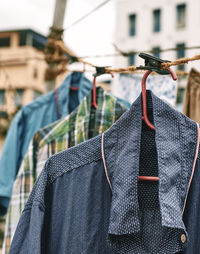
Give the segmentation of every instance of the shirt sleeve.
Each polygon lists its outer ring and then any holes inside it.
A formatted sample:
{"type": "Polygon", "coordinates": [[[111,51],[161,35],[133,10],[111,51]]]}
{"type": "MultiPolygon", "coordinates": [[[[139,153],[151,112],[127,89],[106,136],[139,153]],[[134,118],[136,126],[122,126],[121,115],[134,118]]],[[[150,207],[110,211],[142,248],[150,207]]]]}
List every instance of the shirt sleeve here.
{"type": "Polygon", "coordinates": [[[27,209],[24,210],[21,217],[15,234],[13,239],[9,253],[10,254],[38,254],[42,253],[42,234],[44,215],[44,207],[39,202],[38,204],[34,203],[34,204],[31,208],[27,209]]]}
{"type": "Polygon", "coordinates": [[[8,253],[10,246],[11,239],[13,238],[15,232],[21,215],[27,201],[30,193],[34,184],[34,174],[33,151],[34,147],[33,144],[33,140],[29,143],[29,147],[16,178],[13,188],[11,199],[9,205],[8,212],[7,212],[5,228],[3,244],[3,254],[8,253]]]}
{"type": "Polygon", "coordinates": [[[46,190],[46,186],[48,181],[48,165],[49,161],[47,161],[43,170],[37,180],[32,190],[18,224],[12,241],[10,249],[9,254],[36,254],[45,253],[41,250],[45,247],[41,245],[44,237],[43,234],[43,228],[45,216],[46,211],[44,198],[46,190]]]}
{"type": "Polygon", "coordinates": [[[20,110],[14,118],[7,134],[6,139],[4,144],[0,161],[0,215],[2,215],[6,213],[8,207],[9,201],[10,196],[11,196],[13,184],[17,173],[19,160],[20,158],[21,144],[22,146],[23,128],[22,113],[20,110]]]}

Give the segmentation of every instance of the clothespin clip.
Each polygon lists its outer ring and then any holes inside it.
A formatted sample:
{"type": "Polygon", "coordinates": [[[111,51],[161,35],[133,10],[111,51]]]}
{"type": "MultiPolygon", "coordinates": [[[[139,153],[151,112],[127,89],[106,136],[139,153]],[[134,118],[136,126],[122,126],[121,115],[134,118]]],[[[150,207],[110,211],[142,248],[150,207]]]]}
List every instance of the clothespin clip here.
{"type": "Polygon", "coordinates": [[[78,59],[78,57],[74,56],[68,56],[69,58],[69,63],[72,64],[72,63],[79,62],[78,59]]]}
{"type": "Polygon", "coordinates": [[[107,67],[108,69],[108,66],[98,67],[100,66],[95,66],[96,72],[92,75],[95,77],[97,77],[107,73],[106,70],[107,67]]]}
{"type": "Polygon", "coordinates": [[[157,57],[144,53],[140,53],[139,56],[140,57],[144,59],[145,61],[145,66],[140,66],[136,68],[139,70],[150,70],[158,73],[159,74],[164,75],[171,74],[171,72],[170,71],[166,69],[162,69],[161,66],[162,63],[165,62],[171,62],[167,60],[163,60],[157,57]]]}
{"type": "Polygon", "coordinates": [[[102,75],[105,74],[111,74],[112,77],[114,77],[113,73],[111,72],[107,72],[106,69],[107,68],[110,66],[106,66],[98,67],[100,66],[95,66],[96,72],[92,75],[94,76],[93,83],[93,97],[92,106],[96,109],[97,109],[96,94],[96,79],[97,77],[102,75]]]}

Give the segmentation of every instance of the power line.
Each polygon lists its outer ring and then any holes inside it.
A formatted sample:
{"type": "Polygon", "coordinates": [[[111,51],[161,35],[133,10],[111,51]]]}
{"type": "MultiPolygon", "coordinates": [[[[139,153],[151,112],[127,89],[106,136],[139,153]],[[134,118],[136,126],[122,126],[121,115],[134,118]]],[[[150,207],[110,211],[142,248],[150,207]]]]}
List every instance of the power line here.
{"type": "Polygon", "coordinates": [[[85,58],[98,58],[111,57],[122,56],[122,54],[120,53],[109,53],[111,54],[107,53],[109,54],[99,55],[95,55],[83,56],[79,57],[84,59],[85,58]]]}
{"type": "Polygon", "coordinates": [[[96,11],[98,10],[112,0],[107,0],[103,2],[97,6],[92,10],[78,19],[68,27],[65,29],[63,30],[68,30],[75,25],[76,25],[81,22],[81,21],[85,19],[96,11]]]}
{"type": "Polygon", "coordinates": [[[96,55],[90,56],[92,55],[86,56],[82,56],[79,58],[95,58],[112,57],[121,56],[128,57],[130,55],[135,54],[139,54],[140,52],[151,53],[159,53],[172,51],[183,50],[189,50],[200,49],[200,46],[193,46],[189,47],[179,47],[164,49],[147,50],[146,51],[144,50],[136,51],[124,52],[118,49],[117,48],[118,53],[107,54],[101,55],[96,55]]]}

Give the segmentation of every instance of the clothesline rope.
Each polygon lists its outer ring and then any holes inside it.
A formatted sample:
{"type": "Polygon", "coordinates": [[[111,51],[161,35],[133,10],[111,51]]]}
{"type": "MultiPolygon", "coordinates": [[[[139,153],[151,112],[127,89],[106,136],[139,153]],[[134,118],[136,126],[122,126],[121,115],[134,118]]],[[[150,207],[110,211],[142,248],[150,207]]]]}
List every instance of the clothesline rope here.
{"type": "Polygon", "coordinates": [[[181,58],[171,62],[166,62],[161,64],[162,68],[165,69],[166,69],[172,66],[182,65],[192,61],[200,60],[200,55],[195,55],[197,56],[191,57],[181,58]]]}
{"type": "MultiPolygon", "coordinates": [[[[161,68],[163,69],[167,69],[172,66],[182,65],[192,61],[195,61],[200,60],[200,55],[195,55],[197,56],[191,57],[181,58],[171,62],[165,62],[161,63],[161,68]]],[[[97,67],[93,64],[83,60],[83,59],[80,58],[75,56],[64,44],[63,41],[60,40],[55,42],[57,46],[58,46],[66,53],[73,57],[76,57],[77,61],[92,67],[96,68],[97,67]]],[[[137,71],[137,67],[133,65],[126,68],[118,68],[114,69],[114,68],[105,67],[105,73],[113,73],[111,72],[120,73],[129,73],[137,71]]]]}
{"type": "MultiPolygon", "coordinates": [[[[188,76],[189,74],[189,72],[183,71],[176,71],[176,75],[179,76],[188,76]]],[[[79,72],[82,70],[78,69],[73,69],[65,68],[64,72],[79,72]]],[[[145,70],[137,70],[133,72],[136,74],[144,74],[145,70]]],[[[89,69],[88,69],[86,70],[85,71],[85,72],[89,72],[93,73],[93,70],[89,69]]],[[[152,72],[151,75],[161,75],[155,72],[152,72]]],[[[130,74],[130,72],[121,72],[124,74],[130,74]]],[[[110,74],[110,72],[107,73],[110,74]]]]}

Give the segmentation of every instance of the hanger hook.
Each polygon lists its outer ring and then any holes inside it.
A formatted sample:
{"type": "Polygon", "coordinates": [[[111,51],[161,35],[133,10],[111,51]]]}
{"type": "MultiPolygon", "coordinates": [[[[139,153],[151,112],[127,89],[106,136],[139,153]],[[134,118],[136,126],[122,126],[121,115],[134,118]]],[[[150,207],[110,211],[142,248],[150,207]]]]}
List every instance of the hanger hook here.
{"type": "Polygon", "coordinates": [[[97,108],[96,94],[96,76],[94,76],[93,81],[93,96],[92,105],[96,110],[97,108]]]}
{"type": "MultiPolygon", "coordinates": [[[[155,130],[155,126],[149,121],[147,114],[147,104],[146,87],[146,81],[148,77],[152,71],[153,70],[150,70],[146,71],[142,79],[142,98],[143,112],[143,116],[142,118],[150,129],[155,130]]],[[[168,70],[170,73],[173,79],[173,80],[177,80],[177,76],[175,72],[173,72],[169,67],[168,70]]]]}
{"type": "Polygon", "coordinates": [[[173,69],[168,68],[167,69],[170,73],[172,77],[173,80],[176,81],[178,79],[176,73],[171,70],[173,69]]]}

